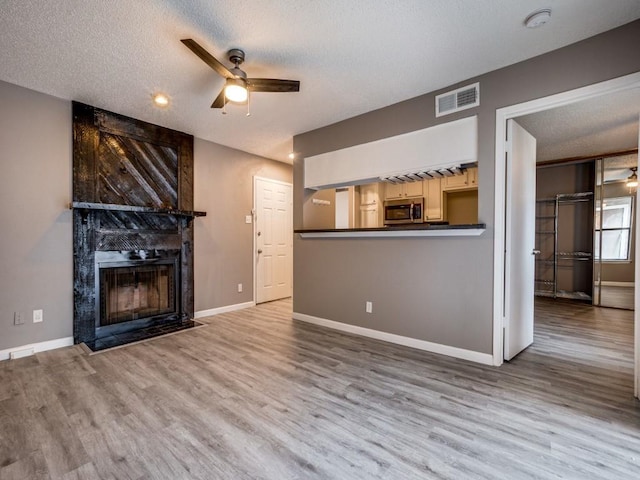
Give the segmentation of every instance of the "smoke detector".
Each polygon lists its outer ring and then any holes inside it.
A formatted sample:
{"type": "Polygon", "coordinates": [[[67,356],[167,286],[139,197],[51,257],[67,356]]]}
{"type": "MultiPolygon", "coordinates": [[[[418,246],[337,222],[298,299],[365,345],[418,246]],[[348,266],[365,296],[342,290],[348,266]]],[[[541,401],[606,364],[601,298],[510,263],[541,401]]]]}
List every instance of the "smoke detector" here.
{"type": "Polygon", "coordinates": [[[523,24],[528,28],[537,28],[542,26],[550,20],[551,16],[551,9],[541,9],[531,13],[532,14],[528,15],[523,24]]]}

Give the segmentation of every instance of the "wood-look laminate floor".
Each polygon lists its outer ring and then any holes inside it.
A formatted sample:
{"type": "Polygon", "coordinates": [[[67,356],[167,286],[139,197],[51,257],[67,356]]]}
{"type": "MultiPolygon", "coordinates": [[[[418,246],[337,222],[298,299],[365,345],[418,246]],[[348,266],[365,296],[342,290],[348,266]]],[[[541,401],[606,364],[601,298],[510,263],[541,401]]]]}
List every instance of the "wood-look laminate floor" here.
{"type": "Polygon", "coordinates": [[[632,397],[632,313],[537,299],[536,343],[516,359],[496,369],[341,333],[291,320],[291,301],[281,301],[205,319],[208,326],[89,357],[79,346],[47,352],[32,357],[0,363],[0,479],[8,479],[346,479],[640,479],[640,404],[632,397]]]}

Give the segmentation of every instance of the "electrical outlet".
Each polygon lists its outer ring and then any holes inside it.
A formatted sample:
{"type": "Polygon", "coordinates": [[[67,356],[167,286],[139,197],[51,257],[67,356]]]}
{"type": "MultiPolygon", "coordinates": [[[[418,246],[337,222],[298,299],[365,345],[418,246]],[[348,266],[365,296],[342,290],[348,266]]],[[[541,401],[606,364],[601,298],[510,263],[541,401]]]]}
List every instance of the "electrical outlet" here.
{"type": "Polygon", "coordinates": [[[238,293],[244,292],[243,291],[243,285],[244,284],[240,283],[237,285],[237,289],[238,293]]]}
{"type": "Polygon", "coordinates": [[[19,325],[24,324],[24,317],[22,312],[14,312],[14,325],[19,325]]]}
{"type": "Polygon", "coordinates": [[[368,313],[372,313],[372,303],[371,301],[367,301],[365,304],[365,312],[368,313]]]}
{"type": "Polygon", "coordinates": [[[43,322],[43,310],[41,309],[37,309],[39,310],[33,310],[33,323],[38,323],[43,322]]]}
{"type": "Polygon", "coordinates": [[[252,215],[246,215],[245,218],[245,223],[247,224],[251,224],[252,222],[252,215]]]}

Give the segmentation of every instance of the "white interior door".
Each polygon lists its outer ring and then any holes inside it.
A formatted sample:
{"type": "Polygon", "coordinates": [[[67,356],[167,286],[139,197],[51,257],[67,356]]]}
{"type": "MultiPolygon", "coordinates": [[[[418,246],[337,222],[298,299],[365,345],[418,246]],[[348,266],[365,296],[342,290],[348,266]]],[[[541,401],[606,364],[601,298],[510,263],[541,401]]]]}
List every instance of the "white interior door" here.
{"type": "Polygon", "coordinates": [[[292,224],[292,185],[266,179],[256,178],[254,192],[256,217],[255,221],[256,269],[256,302],[261,303],[291,296],[292,292],[292,243],[293,239],[292,224]]]}
{"type": "Polygon", "coordinates": [[[506,197],[505,266],[504,351],[504,358],[509,361],[533,342],[534,312],[535,238],[536,162],[536,139],[511,118],[507,125],[507,151],[506,164],[507,186],[506,197]]]}

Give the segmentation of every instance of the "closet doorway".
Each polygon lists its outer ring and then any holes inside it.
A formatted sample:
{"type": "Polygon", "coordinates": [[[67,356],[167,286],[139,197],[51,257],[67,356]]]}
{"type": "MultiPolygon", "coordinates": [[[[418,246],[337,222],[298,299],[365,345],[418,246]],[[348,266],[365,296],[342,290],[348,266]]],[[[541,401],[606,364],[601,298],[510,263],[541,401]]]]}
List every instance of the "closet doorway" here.
{"type": "Polygon", "coordinates": [[[541,161],[537,166],[535,292],[536,296],[576,300],[599,306],[634,310],[635,258],[635,232],[636,186],[637,152],[622,152],[595,158],[541,161]]]}

